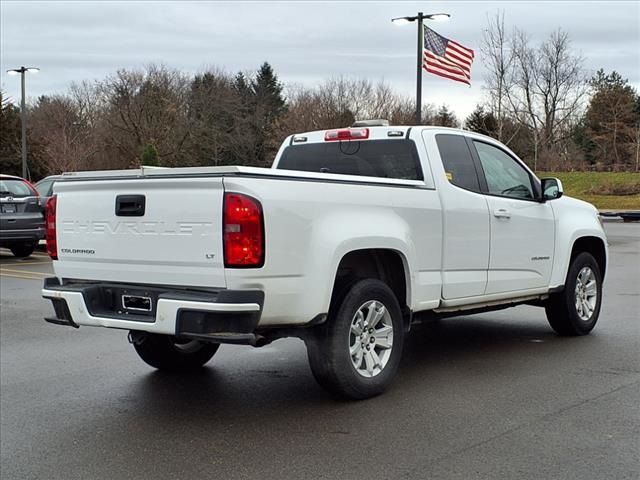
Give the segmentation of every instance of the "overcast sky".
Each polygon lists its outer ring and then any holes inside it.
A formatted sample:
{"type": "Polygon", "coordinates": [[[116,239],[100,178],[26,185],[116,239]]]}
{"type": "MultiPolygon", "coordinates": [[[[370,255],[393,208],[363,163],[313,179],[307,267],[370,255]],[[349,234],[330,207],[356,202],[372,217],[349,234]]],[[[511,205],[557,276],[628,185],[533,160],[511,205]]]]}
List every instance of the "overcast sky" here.
{"type": "Polygon", "coordinates": [[[600,68],[618,71],[638,88],[640,84],[640,2],[587,2],[583,1],[523,2],[450,2],[266,2],[90,1],[45,2],[0,0],[0,62],[2,69],[1,89],[15,100],[19,100],[19,77],[6,76],[5,70],[23,65],[41,67],[41,73],[27,76],[27,97],[64,92],[72,81],[100,79],[120,68],[136,68],[152,62],[165,64],[191,74],[210,66],[217,66],[229,71],[254,70],[265,60],[271,63],[282,82],[312,85],[332,76],[364,77],[375,81],[383,79],[399,92],[413,96],[415,89],[416,25],[395,26],[389,20],[394,17],[414,14],[421,9],[424,13],[448,12],[453,16],[449,22],[430,25],[441,34],[475,50],[478,54],[473,66],[471,87],[425,73],[423,87],[424,102],[447,103],[462,119],[482,97],[483,59],[479,54],[480,40],[487,16],[504,10],[507,25],[525,30],[535,42],[541,41],[560,26],[570,34],[575,50],[585,56],[585,66],[590,73],[600,68]]]}

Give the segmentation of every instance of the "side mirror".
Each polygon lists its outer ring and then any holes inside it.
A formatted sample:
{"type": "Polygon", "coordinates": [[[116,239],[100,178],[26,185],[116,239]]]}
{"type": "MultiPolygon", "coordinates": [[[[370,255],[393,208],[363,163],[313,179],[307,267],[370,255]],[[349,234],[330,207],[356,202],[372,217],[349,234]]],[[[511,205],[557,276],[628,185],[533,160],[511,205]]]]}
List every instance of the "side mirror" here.
{"type": "Polygon", "coordinates": [[[562,182],[557,178],[541,178],[542,199],[540,199],[544,202],[550,200],[558,199],[563,196],[563,189],[562,182]]]}

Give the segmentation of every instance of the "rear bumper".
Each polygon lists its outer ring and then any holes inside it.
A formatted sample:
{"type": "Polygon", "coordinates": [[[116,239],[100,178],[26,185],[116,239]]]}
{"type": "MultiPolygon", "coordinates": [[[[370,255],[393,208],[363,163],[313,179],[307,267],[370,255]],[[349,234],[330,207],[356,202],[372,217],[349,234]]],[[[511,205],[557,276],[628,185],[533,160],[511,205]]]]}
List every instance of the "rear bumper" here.
{"type": "Polygon", "coordinates": [[[4,244],[9,243],[22,242],[26,241],[36,243],[45,238],[45,231],[44,227],[25,229],[10,229],[4,228],[0,229],[0,242],[4,244]]]}
{"type": "Polygon", "coordinates": [[[143,285],[109,284],[91,282],[62,284],[55,278],[46,278],[42,293],[43,297],[52,300],[55,311],[55,317],[44,318],[48,322],[76,327],[83,326],[97,326],[179,336],[192,337],[222,343],[251,343],[239,340],[254,332],[260,320],[264,298],[264,293],[260,291],[239,291],[222,290],[215,292],[200,292],[143,285]],[[141,291],[153,299],[153,310],[148,314],[139,314],[125,311],[119,303],[122,292],[133,294],[141,291]]]}

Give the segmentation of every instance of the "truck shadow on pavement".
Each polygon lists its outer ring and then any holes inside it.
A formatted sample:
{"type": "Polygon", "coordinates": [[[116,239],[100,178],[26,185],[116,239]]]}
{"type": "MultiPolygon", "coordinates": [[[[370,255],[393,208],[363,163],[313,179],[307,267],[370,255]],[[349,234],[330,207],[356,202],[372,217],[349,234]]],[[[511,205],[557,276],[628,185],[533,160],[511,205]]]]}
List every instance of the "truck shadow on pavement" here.
{"type": "MultiPolygon", "coordinates": [[[[256,458],[256,464],[272,461],[273,452],[296,452],[303,456],[310,443],[319,442],[335,456],[355,443],[367,446],[384,430],[392,433],[393,441],[402,442],[406,431],[418,431],[422,443],[436,445],[451,416],[467,418],[476,405],[493,405],[499,398],[513,405],[522,405],[524,400],[518,396],[531,394],[517,388],[525,382],[536,385],[554,362],[561,362],[568,355],[584,355],[606,339],[606,335],[566,339],[555,336],[542,318],[513,320],[518,314],[511,316],[486,314],[482,316],[452,319],[418,326],[409,335],[398,378],[384,395],[362,402],[336,402],[316,384],[309,370],[304,345],[298,340],[280,340],[264,352],[240,351],[245,357],[223,347],[220,358],[198,372],[189,374],[170,374],[154,371],[137,375],[101,401],[101,408],[92,410],[83,420],[52,441],[62,446],[74,443],[74,463],[98,468],[106,462],[103,452],[110,451],[110,457],[139,462],[141,451],[159,451],[170,446],[172,461],[164,466],[176,471],[187,466],[192,459],[225,458],[230,465],[241,458],[256,458]]],[[[498,409],[485,415],[502,415],[498,409]]]]}
{"type": "Polygon", "coordinates": [[[529,369],[536,358],[565,354],[568,346],[589,349],[586,344],[597,340],[597,332],[591,336],[576,338],[560,338],[552,331],[544,319],[544,312],[539,322],[523,321],[516,312],[511,321],[494,320],[489,313],[482,316],[453,318],[415,326],[408,336],[398,377],[389,390],[383,396],[364,402],[337,402],[316,384],[307,364],[306,350],[301,341],[289,339],[274,343],[273,349],[283,342],[297,342],[293,353],[289,348],[286,363],[274,363],[267,358],[261,359],[258,349],[252,362],[238,362],[238,356],[230,370],[228,360],[220,367],[215,359],[199,372],[188,374],[174,374],[155,371],[141,378],[134,386],[132,396],[147,407],[168,413],[188,401],[190,414],[212,418],[230,411],[258,414],[281,414],[284,403],[288,415],[298,407],[306,405],[315,409],[322,405],[332,409],[389,401],[396,402],[406,397],[402,391],[406,389],[435,393],[429,379],[440,380],[444,377],[463,382],[469,377],[507,370],[515,376],[519,370],[529,369]]]}

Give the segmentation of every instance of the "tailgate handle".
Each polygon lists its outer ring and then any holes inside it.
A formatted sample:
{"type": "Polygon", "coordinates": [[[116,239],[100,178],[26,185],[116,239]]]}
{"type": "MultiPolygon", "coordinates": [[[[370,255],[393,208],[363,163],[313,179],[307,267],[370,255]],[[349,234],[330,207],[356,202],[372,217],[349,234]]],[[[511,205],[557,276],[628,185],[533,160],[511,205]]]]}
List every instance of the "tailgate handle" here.
{"type": "Polygon", "coordinates": [[[116,197],[115,212],[116,216],[144,216],[145,212],[145,195],[119,195],[116,197]]]}

